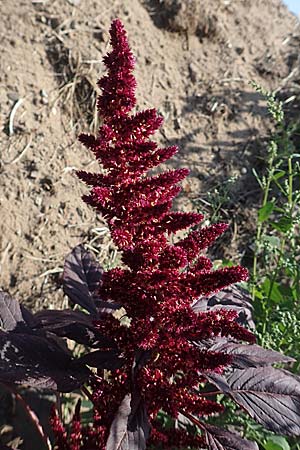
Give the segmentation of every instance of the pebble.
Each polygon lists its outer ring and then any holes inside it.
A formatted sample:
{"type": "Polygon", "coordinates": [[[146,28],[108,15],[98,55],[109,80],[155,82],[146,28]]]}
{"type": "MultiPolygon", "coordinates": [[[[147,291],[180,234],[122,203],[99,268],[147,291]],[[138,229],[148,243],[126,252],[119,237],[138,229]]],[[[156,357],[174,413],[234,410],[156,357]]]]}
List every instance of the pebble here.
{"type": "Polygon", "coordinates": [[[34,202],[36,206],[40,207],[42,203],[42,198],[43,197],[39,196],[35,198],[34,202]]]}
{"type": "Polygon", "coordinates": [[[49,103],[48,94],[46,90],[45,89],[41,89],[40,92],[41,99],[41,103],[45,105],[49,103]]]}
{"type": "Polygon", "coordinates": [[[10,100],[14,101],[14,102],[18,101],[20,97],[18,93],[16,92],[9,92],[8,91],[7,96],[9,99],[10,100]]]}
{"type": "Polygon", "coordinates": [[[38,176],[38,171],[34,170],[32,172],[31,170],[30,177],[32,179],[36,179],[38,176]]]}
{"type": "Polygon", "coordinates": [[[196,82],[198,78],[198,74],[199,70],[197,66],[193,63],[190,63],[188,68],[189,70],[189,75],[192,82],[194,83],[196,82]]]}

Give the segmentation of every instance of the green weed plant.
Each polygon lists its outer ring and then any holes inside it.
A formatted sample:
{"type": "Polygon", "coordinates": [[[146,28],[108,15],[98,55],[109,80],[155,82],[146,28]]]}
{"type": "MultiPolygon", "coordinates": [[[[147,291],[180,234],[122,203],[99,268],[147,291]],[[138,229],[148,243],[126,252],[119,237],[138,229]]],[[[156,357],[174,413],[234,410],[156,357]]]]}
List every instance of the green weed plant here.
{"type": "MultiPolygon", "coordinates": [[[[255,83],[252,83],[257,92],[261,93],[267,103],[268,111],[274,123],[274,131],[270,138],[267,148],[266,163],[264,171],[260,174],[253,168],[253,172],[261,191],[261,203],[257,212],[257,222],[253,256],[252,277],[247,287],[252,296],[254,308],[254,317],[258,343],[266,348],[272,348],[294,358],[298,361],[290,368],[293,372],[299,374],[300,362],[300,207],[300,155],[295,149],[294,139],[299,130],[299,123],[287,124],[282,102],[275,98],[275,94],[267,91],[255,83]]],[[[295,440],[276,435],[266,432],[263,428],[247,417],[232,404],[228,404],[228,410],[227,421],[240,429],[246,437],[255,441],[264,450],[300,450],[300,443],[295,440]]]]}

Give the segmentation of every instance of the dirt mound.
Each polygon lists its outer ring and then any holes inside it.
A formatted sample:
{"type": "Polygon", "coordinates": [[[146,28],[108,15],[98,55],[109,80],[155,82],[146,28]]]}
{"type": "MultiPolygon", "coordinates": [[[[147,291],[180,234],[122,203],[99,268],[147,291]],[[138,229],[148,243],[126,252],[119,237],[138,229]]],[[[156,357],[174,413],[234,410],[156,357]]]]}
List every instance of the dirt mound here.
{"type": "MultiPolygon", "coordinates": [[[[207,206],[207,191],[230,180],[231,201],[227,203],[224,217],[231,221],[235,242],[230,244],[231,254],[237,261],[243,255],[247,230],[253,226],[250,221],[256,187],[251,172],[252,164],[258,165],[263,150],[258,151],[257,141],[267,134],[269,127],[264,103],[249,84],[251,78],[270,90],[290,86],[297,75],[295,68],[299,62],[294,55],[298,21],[278,0],[244,0],[186,1],[169,0],[129,1],[64,0],[21,2],[5,0],[0,5],[0,28],[1,42],[0,79],[1,210],[0,239],[1,287],[36,306],[61,306],[62,297],[57,290],[65,254],[78,242],[87,242],[107,265],[113,263],[116,254],[103,223],[80,199],[86,188],[74,177],[74,168],[97,170],[97,165],[75,138],[79,131],[96,130],[98,121],[95,109],[96,81],[105,72],[101,59],[108,49],[108,31],[112,18],[119,17],[124,21],[137,62],[136,75],[138,84],[137,95],[139,108],[156,107],[165,118],[165,125],[156,138],[165,145],[178,144],[181,152],[169,164],[189,167],[191,172],[177,205],[184,209],[207,206]],[[237,224],[239,239],[235,238],[237,224]]],[[[222,253],[226,256],[231,255],[223,240],[222,253]]],[[[207,216],[215,211],[210,203],[207,208],[207,216]]]]}

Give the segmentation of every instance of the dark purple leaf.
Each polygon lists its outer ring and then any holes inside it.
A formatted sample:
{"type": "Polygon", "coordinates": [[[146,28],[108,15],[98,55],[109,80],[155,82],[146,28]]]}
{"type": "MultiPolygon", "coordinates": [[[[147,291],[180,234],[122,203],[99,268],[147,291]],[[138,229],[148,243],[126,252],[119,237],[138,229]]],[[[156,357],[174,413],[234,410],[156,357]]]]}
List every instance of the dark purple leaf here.
{"type": "Polygon", "coordinates": [[[58,336],[62,337],[66,337],[77,342],[91,347],[95,346],[116,347],[113,341],[103,336],[97,331],[93,325],[93,321],[92,316],[81,311],[67,310],[45,310],[39,312],[34,315],[35,323],[35,329],[49,330],[58,336]]]}
{"type": "Polygon", "coordinates": [[[74,323],[80,323],[88,327],[92,325],[92,320],[91,316],[81,311],[68,309],[63,310],[43,310],[38,312],[34,315],[35,321],[35,328],[41,327],[44,328],[50,327],[51,330],[62,327],[67,324],[74,323]]]}
{"type": "Polygon", "coordinates": [[[228,385],[226,378],[224,376],[214,373],[206,373],[204,374],[203,374],[208,381],[213,384],[217,387],[219,391],[226,394],[230,394],[231,390],[230,389],[229,383],[228,385]]]}
{"type": "Polygon", "coordinates": [[[87,354],[81,357],[79,361],[92,367],[96,367],[99,369],[104,369],[113,370],[121,368],[125,361],[120,357],[118,352],[114,350],[103,351],[99,350],[87,354]]]}
{"type": "Polygon", "coordinates": [[[134,383],[138,370],[139,370],[145,366],[151,357],[154,351],[150,350],[144,350],[138,349],[135,353],[134,361],[132,369],[132,378],[133,383],[134,383]]]}
{"type": "Polygon", "coordinates": [[[122,305],[111,302],[99,300],[96,299],[95,301],[96,303],[98,314],[103,315],[110,314],[115,311],[121,308],[122,306],[122,305]]]}
{"type": "Polygon", "coordinates": [[[206,378],[213,383],[223,392],[230,396],[233,400],[247,411],[251,417],[268,429],[278,434],[294,436],[300,436],[300,379],[286,371],[267,366],[268,367],[250,368],[243,370],[234,370],[232,374],[226,379],[220,375],[210,374],[206,378]]]}
{"type": "Polygon", "coordinates": [[[204,297],[200,298],[197,302],[193,304],[192,309],[196,312],[204,312],[209,310],[224,309],[231,309],[235,310],[238,314],[237,322],[243,325],[248,325],[249,328],[254,329],[255,325],[252,317],[252,313],[253,307],[251,303],[251,297],[247,291],[237,286],[231,286],[228,288],[226,288],[209,297],[204,297]]]}
{"type": "Polygon", "coordinates": [[[150,435],[151,427],[148,417],[146,408],[143,400],[136,390],[132,395],[131,407],[131,411],[128,422],[128,430],[131,436],[132,443],[136,446],[136,450],[143,450],[146,446],[146,442],[150,435]]]}
{"type": "Polygon", "coordinates": [[[135,393],[132,398],[131,394],[126,394],[113,421],[106,446],[106,450],[146,450],[146,444],[150,431],[150,426],[145,407],[141,398],[135,393]]]}
{"type": "Polygon", "coordinates": [[[13,298],[6,292],[0,291],[0,329],[7,331],[11,331],[15,329],[18,323],[24,322],[21,311],[19,302],[13,298]]]}
{"type": "Polygon", "coordinates": [[[257,450],[259,449],[258,445],[254,442],[244,439],[239,435],[217,427],[204,423],[203,424],[203,428],[205,432],[206,440],[209,450],[257,450]]]}
{"type": "Polygon", "coordinates": [[[251,367],[257,367],[271,365],[275,363],[288,363],[295,362],[295,359],[291,358],[280,353],[272,350],[265,349],[255,344],[251,345],[246,345],[233,342],[229,342],[225,339],[220,339],[219,341],[210,347],[209,346],[209,351],[213,351],[225,353],[232,355],[232,361],[231,366],[239,369],[243,369],[251,367]]]}
{"type": "Polygon", "coordinates": [[[20,307],[23,319],[27,326],[28,327],[30,328],[34,328],[35,325],[35,321],[34,314],[32,314],[30,310],[27,309],[24,305],[20,304],[20,307]]]}
{"type": "Polygon", "coordinates": [[[75,361],[71,357],[57,341],[55,337],[45,336],[39,336],[27,333],[22,333],[6,332],[0,331],[0,381],[6,384],[25,384],[36,387],[53,389],[63,392],[68,392],[80,387],[89,375],[88,369],[82,364],[75,361]]]}
{"type": "Polygon", "coordinates": [[[63,287],[65,293],[73,303],[81,306],[92,314],[96,314],[97,311],[93,295],[99,284],[103,271],[100,266],[92,255],[92,254],[85,250],[83,246],[81,245],[75,247],[65,260],[63,278],[63,287]]]}

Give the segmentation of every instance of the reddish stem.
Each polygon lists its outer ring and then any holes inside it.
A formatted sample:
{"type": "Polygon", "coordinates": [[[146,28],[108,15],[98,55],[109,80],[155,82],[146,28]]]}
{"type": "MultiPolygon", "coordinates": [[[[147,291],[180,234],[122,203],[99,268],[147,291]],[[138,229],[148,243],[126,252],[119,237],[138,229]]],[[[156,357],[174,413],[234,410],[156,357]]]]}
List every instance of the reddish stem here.
{"type": "Polygon", "coordinates": [[[42,427],[36,414],[35,413],[26,402],[21,395],[17,392],[10,386],[5,384],[5,385],[1,383],[11,394],[15,396],[16,400],[19,401],[29,418],[31,422],[34,426],[40,436],[48,449],[50,449],[50,444],[49,439],[45,433],[42,427]]]}

